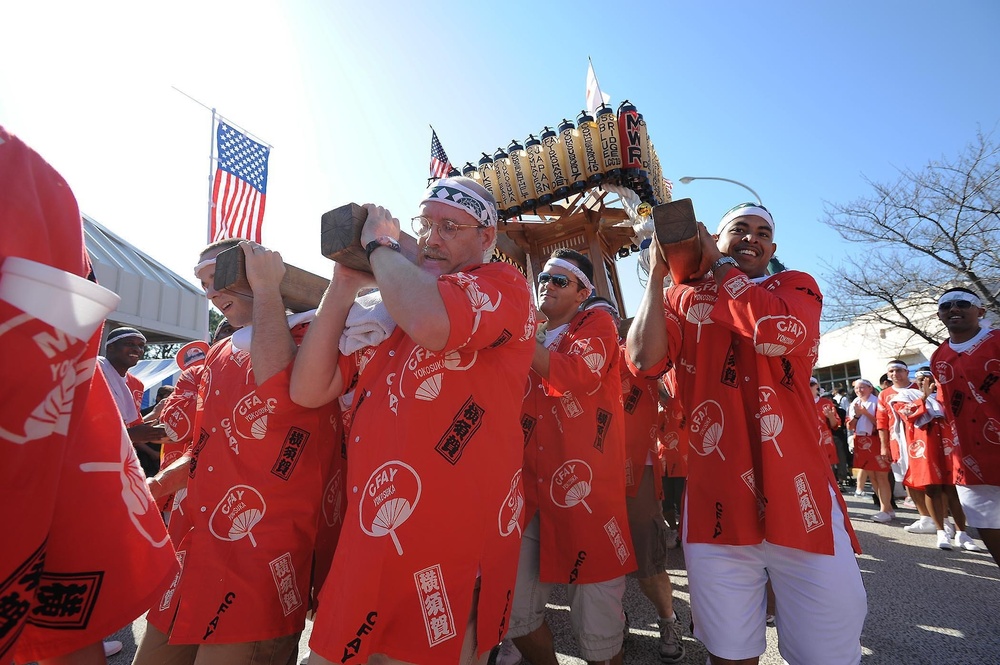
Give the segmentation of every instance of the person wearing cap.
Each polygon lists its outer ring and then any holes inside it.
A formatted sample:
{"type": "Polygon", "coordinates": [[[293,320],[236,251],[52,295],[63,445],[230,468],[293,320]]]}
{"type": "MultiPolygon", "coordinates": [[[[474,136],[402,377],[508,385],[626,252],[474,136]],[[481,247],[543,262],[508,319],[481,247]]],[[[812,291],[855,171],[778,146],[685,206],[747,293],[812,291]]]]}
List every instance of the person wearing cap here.
{"type": "MultiPolygon", "coordinates": [[[[208,298],[239,332],[207,349],[193,407],[186,415],[185,428],[164,409],[174,439],[192,436],[193,441],[188,451],[186,494],[182,502],[184,520],[170,519],[182,572],[167,583],[147,614],[146,630],[135,654],[134,665],[205,662],[224,663],[259,663],[263,653],[275,663],[294,662],[311,597],[316,543],[323,519],[324,502],[340,468],[338,415],[333,407],[303,408],[291,401],[289,391],[292,362],[307,326],[308,314],[286,316],[279,287],[285,268],[280,255],[253,242],[231,238],[210,244],[201,253],[195,272],[208,298]],[[250,295],[215,289],[214,282],[217,256],[230,247],[243,254],[250,295]]],[[[191,402],[190,389],[183,387],[177,399],[191,402]]]]}
{"type": "Polygon", "coordinates": [[[0,125],[0,315],[0,362],[5,380],[0,385],[0,515],[0,663],[100,663],[123,646],[118,640],[102,644],[102,638],[128,624],[145,610],[177,570],[176,555],[144,484],[142,471],[104,375],[96,366],[106,316],[115,309],[118,297],[95,282],[77,202],[67,182],[37,153],[0,125]]]}
{"type": "Polygon", "coordinates": [[[954,479],[968,524],[975,527],[994,560],[1000,566],[1000,386],[1000,335],[985,318],[986,310],[980,297],[967,288],[957,287],[945,291],[939,299],[937,315],[947,329],[949,338],[932,353],[930,365],[937,380],[938,400],[955,435],[951,458],[954,465],[954,479]]]}
{"type": "Polygon", "coordinates": [[[766,586],[769,579],[775,593],[779,650],[788,663],[860,663],[860,636],[866,613],[866,596],[855,555],[860,549],[827,458],[817,443],[821,434],[809,383],[818,348],[822,296],[815,280],[807,274],[789,269],[769,276],[766,268],[775,251],[773,216],[761,205],[747,203],[734,207],[723,216],[714,235],[698,222],[703,266],[689,281],[660,289],[669,273],[661,248],[651,252],[650,280],[627,339],[628,360],[640,375],[657,376],[676,367],[679,393],[683,396],[690,450],[683,539],[689,578],[695,636],[705,644],[713,663],[755,663],[766,648],[766,586]]]}
{"type": "Polygon", "coordinates": [[[142,359],[146,344],[146,338],[140,331],[130,327],[119,327],[109,332],[104,356],[98,356],[97,361],[107,381],[133,444],[136,450],[142,467],[147,477],[155,474],[159,467],[160,457],[158,446],[167,439],[165,431],[154,424],[144,422],[140,411],[144,387],[143,383],[128,371],[142,359]]]}
{"type": "Polygon", "coordinates": [[[292,398],[302,405],[320,406],[353,392],[347,441],[346,514],[330,573],[321,593],[311,641],[311,663],[482,663],[507,630],[523,519],[521,399],[534,347],[535,321],[527,282],[515,266],[489,260],[496,242],[498,217],[494,198],[474,180],[462,176],[437,179],[426,192],[411,223],[418,240],[416,263],[399,252],[400,222],[386,209],[369,203],[361,236],[373,273],[334,264],[333,276],[297,358],[292,379],[292,398]],[[367,335],[360,345],[347,322],[363,315],[368,305],[379,310],[381,335],[367,335]],[[383,304],[355,302],[360,290],[377,285],[383,304]]]}
{"type": "Polygon", "coordinates": [[[624,422],[617,327],[607,308],[580,308],[593,294],[593,266],[587,257],[570,249],[556,249],[538,275],[539,309],[547,320],[535,348],[521,420],[524,431],[525,530],[522,540],[509,634],[517,648],[532,665],[556,664],[552,633],[545,619],[545,603],[556,585],[566,585],[572,625],[583,658],[589,662],[621,663],[624,622],[622,599],[626,584],[625,575],[637,569],[626,507],[624,422]]]}
{"type": "Polygon", "coordinates": [[[862,497],[866,474],[870,476],[873,489],[879,509],[872,520],[885,523],[894,519],[895,513],[892,507],[892,492],[889,481],[890,457],[882,454],[880,441],[877,435],[876,416],[878,402],[872,383],[866,379],[857,379],[853,385],[857,397],[850,404],[847,428],[854,433],[854,467],[860,469],[855,494],[862,497]]]}

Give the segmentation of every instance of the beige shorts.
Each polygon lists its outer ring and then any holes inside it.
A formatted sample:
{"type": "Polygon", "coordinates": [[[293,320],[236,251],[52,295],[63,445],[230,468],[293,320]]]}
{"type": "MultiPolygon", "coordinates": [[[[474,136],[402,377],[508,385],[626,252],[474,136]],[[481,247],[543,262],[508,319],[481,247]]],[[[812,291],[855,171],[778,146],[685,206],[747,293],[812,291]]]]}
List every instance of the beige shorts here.
{"type": "MultiPolygon", "coordinates": [[[[622,576],[601,583],[565,585],[570,611],[571,625],[583,658],[588,661],[608,661],[621,651],[625,624],[622,602],[626,584],[622,576]]],[[[540,582],[540,534],[539,518],[537,512],[527,526],[523,534],[508,638],[518,638],[532,633],[542,625],[545,617],[545,606],[555,584],[540,582]]]]}
{"type": "Polygon", "coordinates": [[[978,529],[1000,529],[1000,486],[992,485],[976,485],[964,486],[956,486],[959,498],[964,510],[967,524],[978,529]]]}
{"type": "Polygon", "coordinates": [[[166,635],[147,622],[145,634],[139,645],[133,661],[133,665],[295,665],[297,661],[298,645],[301,633],[297,632],[291,635],[261,641],[225,644],[206,644],[198,645],[168,644],[166,635]]]}
{"type": "Polygon", "coordinates": [[[666,571],[667,557],[667,528],[663,518],[661,502],[657,501],[651,465],[645,465],[635,497],[626,496],[626,505],[633,546],[639,569],[628,576],[644,579],[666,571]]]}

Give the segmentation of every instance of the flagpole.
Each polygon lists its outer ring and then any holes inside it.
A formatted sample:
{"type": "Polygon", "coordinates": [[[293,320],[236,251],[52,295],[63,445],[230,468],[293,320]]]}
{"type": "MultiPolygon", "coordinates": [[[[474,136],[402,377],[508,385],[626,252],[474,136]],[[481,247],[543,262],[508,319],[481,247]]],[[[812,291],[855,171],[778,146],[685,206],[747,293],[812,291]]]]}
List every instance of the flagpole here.
{"type": "Polygon", "coordinates": [[[216,110],[213,106],[210,128],[209,172],[208,179],[207,214],[207,224],[206,228],[207,244],[211,244],[213,240],[212,235],[212,206],[215,170],[214,165],[215,158],[213,152],[215,141],[215,122],[217,114],[216,110]]]}

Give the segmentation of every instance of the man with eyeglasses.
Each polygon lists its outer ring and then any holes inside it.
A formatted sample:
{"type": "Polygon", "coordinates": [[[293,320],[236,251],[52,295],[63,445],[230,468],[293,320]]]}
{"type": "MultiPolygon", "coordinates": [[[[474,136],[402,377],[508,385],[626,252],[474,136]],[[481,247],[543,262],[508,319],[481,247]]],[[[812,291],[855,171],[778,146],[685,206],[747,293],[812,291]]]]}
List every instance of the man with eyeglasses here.
{"type": "Polygon", "coordinates": [[[866,596],[854,553],[860,551],[842,497],[826,457],[818,445],[820,431],[809,383],[818,347],[822,296],[813,277],[791,269],[769,276],[766,265],[775,252],[773,216],[761,205],[749,203],[734,207],[723,216],[714,235],[698,223],[703,268],[687,282],[662,288],[669,272],[658,245],[651,253],[650,280],[627,339],[628,360],[642,376],[658,376],[674,367],[684,404],[690,450],[683,537],[695,634],[707,647],[712,663],[757,663],[766,646],[766,584],[770,580],[776,599],[776,624],[780,635],[779,650],[788,663],[833,664],[860,663],[860,636],[866,612],[866,596]]]}
{"type": "Polygon", "coordinates": [[[952,457],[955,467],[955,482],[968,524],[975,527],[994,560],[1000,566],[1000,386],[1000,335],[984,318],[986,312],[981,298],[969,289],[958,287],[946,291],[939,300],[938,317],[947,328],[950,337],[931,355],[931,366],[937,379],[939,400],[956,436],[952,457]]]}
{"type": "Polygon", "coordinates": [[[304,405],[321,405],[353,391],[349,427],[345,427],[347,459],[347,510],[332,566],[321,594],[311,642],[311,663],[479,663],[504,636],[508,623],[523,516],[521,400],[534,346],[535,322],[527,281],[513,265],[488,261],[496,242],[498,218],[494,198],[473,179],[451,176],[434,182],[425,194],[412,224],[419,241],[416,265],[399,252],[400,223],[386,209],[369,204],[361,239],[367,250],[373,275],[335,265],[332,279],[298,355],[292,378],[292,399],[304,405]],[[390,320],[385,339],[348,350],[345,328],[360,289],[377,286],[390,320]]]}
{"type": "Polygon", "coordinates": [[[544,338],[536,343],[521,420],[524,431],[525,534],[522,539],[509,636],[531,665],[556,665],[551,629],[545,622],[545,604],[555,585],[566,584],[572,624],[583,659],[591,663],[621,663],[624,620],[622,605],[626,574],[636,569],[625,503],[625,447],[617,330],[611,315],[602,308],[581,310],[581,305],[593,294],[593,266],[587,257],[569,249],[557,249],[538,275],[539,308],[546,319],[544,338]]]}

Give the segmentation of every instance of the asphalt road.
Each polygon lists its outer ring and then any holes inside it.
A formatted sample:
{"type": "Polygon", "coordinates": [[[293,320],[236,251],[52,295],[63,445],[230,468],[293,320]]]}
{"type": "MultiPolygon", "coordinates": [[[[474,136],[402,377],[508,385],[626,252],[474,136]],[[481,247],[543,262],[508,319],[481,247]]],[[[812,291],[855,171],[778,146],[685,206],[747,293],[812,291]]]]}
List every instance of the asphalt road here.
{"type": "MultiPolygon", "coordinates": [[[[859,560],[868,595],[868,612],[862,637],[864,665],[973,665],[1000,664],[1000,570],[987,552],[945,551],[936,548],[934,535],[907,534],[902,527],[917,518],[915,511],[900,509],[894,522],[883,525],[869,520],[875,511],[870,498],[857,498],[850,494],[847,498],[849,513],[864,551],[859,560]]],[[[625,663],[629,665],[658,665],[656,613],[630,578],[624,602],[630,618],[630,636],[626,642],[625,663]]],[[[556,638],[560,664],[583,664],[569,629],[568,611],[561,596],[554,595],[547,616],[556,638]]],[[[685,627],[690,617],[688,585],[682,549],[670,550],[669,569],[674,587],[675,605],[685,627]]],[[[125,643],[122,652],[107,661],[112,665],[128,665],[146,623],[142,617],[113,636],[125,643]]],[[[685,663],[700,665],[706,662],[707,652],[696,639],[684,632],[685,663]]],[[[767,650],[759,662],[765,665],[784,663],[778,652],[778,636],[775,628],[767,628],[767,650]]],[[[307,624],[300,647],[300,662],[306,661],[311,623],[307,624]]]]}

